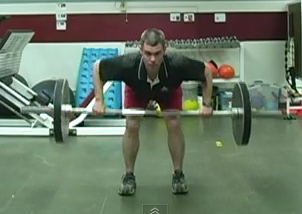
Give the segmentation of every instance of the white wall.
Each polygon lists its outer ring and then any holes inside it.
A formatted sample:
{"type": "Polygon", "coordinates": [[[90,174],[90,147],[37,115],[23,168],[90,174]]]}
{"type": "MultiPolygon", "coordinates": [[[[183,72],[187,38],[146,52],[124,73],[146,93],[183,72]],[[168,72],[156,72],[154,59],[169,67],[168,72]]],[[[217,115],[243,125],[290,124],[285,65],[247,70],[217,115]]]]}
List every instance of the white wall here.
{"type": "Polygon", "coordinates": [[[245,81],[250,82],[257,80],[262,80],[268,83],[272,83],[281,84],[285,83],[285,69],[284,52],[285,42],[277,41],[267,41],[263,42],[244,42],[244,70],[245,78],[244,76],[245,81]]]}
{"type": "MultiPolygon", "coordinates": [[[[124,7],[121,7],[120,1],[87,2],[83,3],[75,2],[70,2],[66,3],[65,12],[69,14],[102,13],[158,13],[181,12],[241,12],[262,11],[266,12],[271,11],[285,11],[288,3],[294,2],[297,0],[282,0],[276,1],[273,0],[269,1],[194,1],[162,1],[154,3],[153,1],[143,1],[127,2],[124,7]]],[[[1,4],[0,11],[0,15],[15,14],[55,14],[58,10],[57,3],[13,3],[9,4],[1,4]]]]}
{"type": "Polygon", "coordinates": [[[32,86],[40,81],[47,79],[59,78],[63,78],[68,79],[71,88],[74,90],[76,89],[77,79],[78,77],[82,53],[84,47],[93,47],[97,48],[100,47],[107,48],[105,47],[120,48],[122,53],[124,46],[119,43],[31,43],[26,46],[23,53],[20,68],[20,74],[25,77],[31,87],[32,86]]]}
{"type": "MultiPolygon", "coordinates": [[[[24,49],[20,67],[20,72],[27,80],[30,86],[32,86],[40,81],[50,78],[67,78],[72,89],[75,91],[76,87],[82,51],[84,47],[120,47],[122,54],[124,51],[123,46],[119,43],[112,43],[108,44],[102,43],[61,43],[53,44],[49,43],[45,44],[41,43],[31,43],[24,49]]],[[[271,83],[283,84],[285,80],[284,63],[284,42],[280,41],[263,41],[261,42],[243,42],[244,59],[243,64],[244,81],[250,83],[256,80],[263,80],[264,82],[271,83]]],[[[239,72],[239,57],[238,53],[234,53],[234,50],[228,52],[226,50],[219,53],[218,51],[201,53],[201,55],[205,60],[213,58],[218,61],[219,64],[223,62],[228,62],[235,65],[238,74],[239,72]]]]}

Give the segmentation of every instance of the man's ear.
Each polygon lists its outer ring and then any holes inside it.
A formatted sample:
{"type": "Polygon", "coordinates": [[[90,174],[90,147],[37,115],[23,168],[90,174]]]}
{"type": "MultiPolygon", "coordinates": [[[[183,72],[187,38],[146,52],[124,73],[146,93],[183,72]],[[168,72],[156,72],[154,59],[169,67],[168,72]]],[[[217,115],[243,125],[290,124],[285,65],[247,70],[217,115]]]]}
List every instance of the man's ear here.
{"type": "Polygon", "coordinates": [[[141,55],[143,54],[143,49],[141,44],[139,47],[141,55]]]}
{"type": "Polygon", "coordinates": [[[164,55],[166,53],[167,45],[165,44],[163,48],[164,55]]]}

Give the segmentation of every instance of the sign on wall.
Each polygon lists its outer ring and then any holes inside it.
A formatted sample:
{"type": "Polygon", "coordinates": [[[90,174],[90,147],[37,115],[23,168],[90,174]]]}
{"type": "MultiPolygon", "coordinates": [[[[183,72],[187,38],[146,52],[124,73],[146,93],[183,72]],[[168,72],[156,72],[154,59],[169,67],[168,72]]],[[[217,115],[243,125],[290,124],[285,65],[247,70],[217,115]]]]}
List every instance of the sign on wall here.
{"type": "Polygon", "coordinates": [[[59,30],[66,30],[67,26],[67,16],[66,7],[67,7],[66,3],[59,3],[57,4],[56,17],[56,29],[59,30]]]}

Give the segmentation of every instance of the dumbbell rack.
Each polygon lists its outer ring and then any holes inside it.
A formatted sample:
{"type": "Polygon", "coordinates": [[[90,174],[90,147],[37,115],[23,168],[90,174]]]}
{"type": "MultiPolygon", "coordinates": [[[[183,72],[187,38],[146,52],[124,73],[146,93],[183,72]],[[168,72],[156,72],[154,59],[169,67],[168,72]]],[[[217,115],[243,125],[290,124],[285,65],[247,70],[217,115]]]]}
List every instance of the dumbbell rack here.
{"type": "MultiPolygon", "coordinates": [[[[169,48],[186,49],[197,48],[201,49],[222,48],[238,48],[240,47],[240,43],[236,36],[229,36],[231,37],[225,36],[221,36],[223,37],[210,37],[195,39],[185,39],[167,40],[167,47],[169,48]]],[[[136,48],[140,46],[140,41],[136,40],[132,41],[127,41],[125,45],[125,48],[136,48]]]]}

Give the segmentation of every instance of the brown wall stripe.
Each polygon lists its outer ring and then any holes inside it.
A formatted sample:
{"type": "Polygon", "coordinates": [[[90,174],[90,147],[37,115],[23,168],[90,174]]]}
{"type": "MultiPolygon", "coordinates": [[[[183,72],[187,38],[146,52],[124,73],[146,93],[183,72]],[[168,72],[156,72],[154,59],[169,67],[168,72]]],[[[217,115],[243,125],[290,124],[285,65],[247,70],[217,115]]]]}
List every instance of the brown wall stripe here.
{"type": "Polygon", "coordinates": [[[287,12],[255,12],[245,13],[227,13],[227,19],[226,23],[214,23],[214,13],[200,13],[195,15],[195,22],[191,23],[178,23],[170,22],[169,18],[169,14],[128,14],[126,20],[126,14],[74,14],[68,15],[67,31],[56,31],[55,15],[16,15],[1,23],[0,28],[0,36],[8,29],[33,29],[36,33],[32,42],[90,42],[113,41],[138,40],[142,31],[146,28],[151,27],[155,27],[163,29],[166,35],[167,39],[178,39],[187,38],[191,39],[210,36],[237,36],[239,40],[284,40],[287,36],[287,12]]]}

